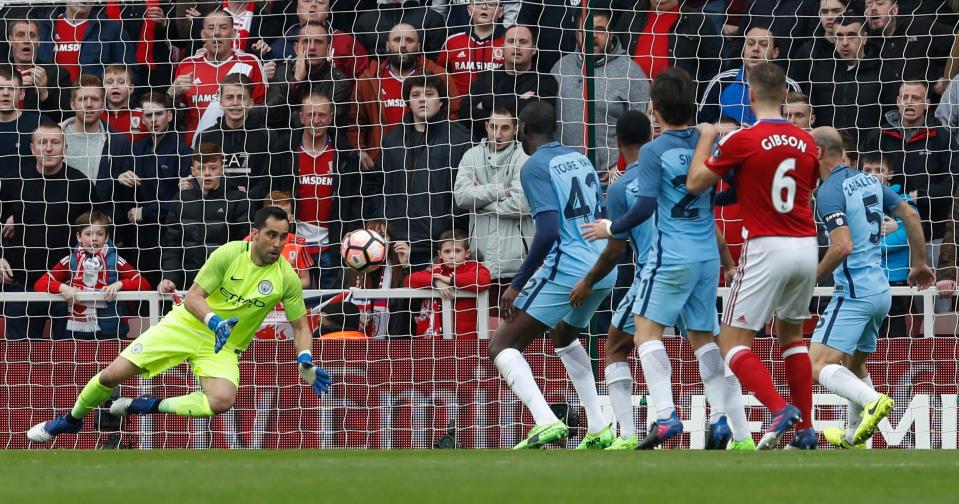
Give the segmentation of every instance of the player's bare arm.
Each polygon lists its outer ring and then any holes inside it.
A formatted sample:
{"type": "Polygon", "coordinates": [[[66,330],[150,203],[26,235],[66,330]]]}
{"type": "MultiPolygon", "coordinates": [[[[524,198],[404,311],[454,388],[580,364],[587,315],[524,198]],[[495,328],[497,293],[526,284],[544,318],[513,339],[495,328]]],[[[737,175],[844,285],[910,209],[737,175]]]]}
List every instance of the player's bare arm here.
{"type": "Polygon", "coordinates": [[[901,219],[905,226],[907,238],[910,250],[910,270],[908,278],[909,284],[920,289],[926,289],[935,282],[935,274],[928,265],[926,259],[926,253],[925,240],[918,213],[913,207],[903,200],[893,211],[893,215],[901,219]]]}
{"type": "Polygon", "coordinates": [[[695,150],[693,158],[691,162],[686,183],[686,190],[692,194],[700,194],[715,186],[721,177],[707,168],[705,163],[709,157],[718,135],[718,131],[714,125],[709,123],[702,123],[697,126],[700,133],[700,137],[695,150]]]}
{"type": "Polygon", "coordinates": [[[592,291],[592,288],[598,280],[604,278],[610,273],[617,263],[622,257],[626,249],[627,240],[609,239],[606,246],[594,265],[583,279],[576,284],[569,295],[570,303],[573,307],[577,307],[581,306],[584,300],[588,298],[592,291]]]}
{"type": "Polygon", "coordinates": [[[184,301],[185,308],[195,317],[201,321],[208,322],[207,317],[213,314],[212,310],[206,299],[209,294],[195,282],[188,291],[184,301]]]}
{"type": "Polygon", "coordinates": [[[715,229],[717,244],[719,251],[721,264],[723,269],[726,282],[731,283],[736,273],[737,266],[733,257],[729,250],[728,246],[723,233],[717,225],[715,229]]]}
{"type": "Polygon", "coordinates": [[[819,279],[831,274],[853,251],[853,245],[850,229],[846,226],[840,226],[829,232],[830,242],[829,247],[825,255],[818,265],[817,270],[816,278],[819,279]]]}

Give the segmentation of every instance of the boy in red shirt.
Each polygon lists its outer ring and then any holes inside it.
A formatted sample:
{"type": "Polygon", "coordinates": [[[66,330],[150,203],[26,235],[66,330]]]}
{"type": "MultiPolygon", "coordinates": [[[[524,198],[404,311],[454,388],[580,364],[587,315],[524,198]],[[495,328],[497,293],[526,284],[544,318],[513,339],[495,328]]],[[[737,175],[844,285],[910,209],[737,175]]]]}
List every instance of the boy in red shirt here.
{"type": "Polygon", "coordinates": [[[38,279],[34,287],[36,291],[60,294],[69,305],[69,312],[66,317],[53,317],[51,334],[54,339],[81,339],[88,340],[124,337],[129,329],[121,317],[125,314],[124,304],[113,301],[120,290],[151,290],[151,285],[135,268],[118,255],[117,250],[110,241],[110,220],[105,214],[95,211],[81,214],[75,222],[77,245],[71,250],[71,254],[58,261],[47,274],[38,279]],[[78,292],[103,292],[105,301],[77,301],[78,292]]]}
{"type": "Polygon", "coordinates": [[[443,334],[442,319],[442,299],[454,300],[454,333],[457,338],[477,338],[477,319],[476,300],[472,298],[457,298],[456,289],[480,293],[489,290],[491,279],[489,270],[479,262],[471,259],[468,236],[464,231],[454,229],[440,235],[437,260],[431,267],[411,274],[405,280],[406,287],[415,288],[435,288],[439,291],[441,298],[425,299],[422,304],[420,313],[416,318],[418,336],[441,338],[443,334]]]}

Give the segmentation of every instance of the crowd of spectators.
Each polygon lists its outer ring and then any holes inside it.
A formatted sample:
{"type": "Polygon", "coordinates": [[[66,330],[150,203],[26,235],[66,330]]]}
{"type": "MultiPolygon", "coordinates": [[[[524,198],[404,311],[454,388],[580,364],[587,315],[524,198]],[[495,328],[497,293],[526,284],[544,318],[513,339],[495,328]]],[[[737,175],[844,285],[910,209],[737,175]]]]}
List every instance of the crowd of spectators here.
{"type": "MultiPolygon", "coordinates": [[[[959,209],[959,0],[598,0],[587,14],[580,0],[358,0],[195,0],[65,1],[61,5],[3,6],[0,75],[0,278],[3,292],[43,291],[62,295],[68,303],[3,302],[6,339],[42,337],[48,320],[52,337],[123,337],[122,305],[74,302],[76,290],[186,290],[212,249],[248,234],[252,212],[264,204],[287,204],[295,237],[289,250],[306,287],[329,289],[426,287],[452,299],[462,290],[499,292],[518,271],[534,231],[519,175],[527,156],[518,142],[517,115],[531,101],[554,104],[560,121],[556,139],[591,155],[604,187],[625,170],[616,142],[616,120],[627,110],[647,111],[650,80],[667,67],[682,67],[697,81],[697,120],[721,124],[725,131],[753,124],[747,76],[759,62],[774,61],[789,75],[784,115],[801,128],[832,125],[845,135],[848,159],[906,197],[920,211],[942,294],[955,292],[959,209]],[[359,228],[377,229],[390,240],[386,266],[366,275],[343,268],[338,253],[342,236],[359,228]]],[[[361,332],[371,337],[442,334],[437,302],[354,298],[361,332]]],[[[904,284],[902,225],[888,218],[880,227],[885,265],[894,285],[904,284]]],[[[475,306],[455,300],[459,336],[475,337],[475,306]]],[[[915,332],[904,322],[917,308],[904,301],[888,331],[897,337],[915,332]]],[[[738,244],[735,206],[716,210],[731,245],[738,244]]]]}

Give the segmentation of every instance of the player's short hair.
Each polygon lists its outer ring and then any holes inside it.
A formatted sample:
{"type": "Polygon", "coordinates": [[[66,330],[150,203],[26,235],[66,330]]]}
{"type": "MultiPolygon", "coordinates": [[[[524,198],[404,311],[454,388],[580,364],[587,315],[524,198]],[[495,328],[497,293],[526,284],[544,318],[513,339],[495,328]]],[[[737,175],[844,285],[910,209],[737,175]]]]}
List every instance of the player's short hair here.
{"type": "Polygon", "coordinates": [[[439,249],[443,243],[450,241],[460,241],[464,242],[466,249],[470,250],[469,236],[467,232],[461,229],[455,228],[450,230],[449,230],[442,233],[437,241],[437,248],[439,249]]]}
{"type": "Polygon", "coordinates": [[[100,90],[101,94],[105,94],[105,92],[102,79],[98,76],[93,74],[85,73],[79,76],[75,82],[71,92],[71,99],[75,99],[78,93],[81,88],[96,88],[100,90]]]}
{"type": "Polygon", "coordinates": [[[112,64],[104,67],[104,76],[108,73],[125,73],[127,77],[131,84],[134,78],[134,74],[132,68],[126,65],[122,64],[112,64]]]}
{"type": "Polygon", "coordinates": [[[652,126],[649,117],[644,113],[637,110],[628,110],[617,119],[616,130],[616,136],[622,145],[627,146],[641,146],[647,143],[651,139],[652,131],[652,126]]]}
{"type": "Polygon", "coordinates": [[[265,206],[255,211],[253,218],[253,229],[260,230],[264,228],[268,219],[271,218],[278,220],[288,221],[288,216],[285,210],[275,206],[265,206]]]}
{"type": "Polygon", "coordinates": [[[695,100],[696,96],[695,85],[687,71],[677,67],[673,67],[660,72],[653,81],[650,91],[650,98],[656,111],[667,125],[679,126],[689,124],[695,116],[696,110],[695,100]]]}
{"type": "Polygon", "coordinates": [[[17,86],[22,85],[22,78],[20,74],[12,65],[4,63],[5,64],[0,64],[0,77],[1,77],[7,80],[15,82],[17,86]]]}
{"type": "Polygon", "coordinates": [[[811,135],[816,143],[822,150],[824,155],[829,155],[841,157],[844,153],[844,146],[841,134],[831,127],[822,127],[812,130],[811,135]]]}
{"type": "Polygon", "coordinates": [[[422,73],[409,76],[404,79],[402,89],[402,98],[408,105],[412,89],[416,87],[431,88],[435,90],[444,104],[444,107],[448,102],[448,94],[446,81],[438,75],[427,73],[422,73]]]}
{"type": "Polygon", "coordinates": [[[778,104],[782,103],[786,88],[786,78],[785,73],[781,67],[771,62],[762,62],[753,67],[749,74],[748,81],[750,89],[753,90],[756,100],[768,104],[774,103],[778,104]]]}
{"type": "Polygon", "coordinates": [[[882,155],[882,153],[878,151],[871,151],[862,154],[858,159],[860,168],[862,168],[867,164],[879,164],[891,170],[892,166],[891,161],[888,157],[882,155]]]}
{"type": "Polygon", "coordinates": [[[222,94],[224,87],[230,85],[242,87],[243,91],[249,96],[252,97],[254,90],[254,84],[251,78],[245,74],[235,73],[231,73],[224,77],[220,84],[219,92],[222,94]]]}
{"type": "Polygon", "coordinates": [[[212,161],[222,161],[223,157],[223,153],[221,147],[215,143],[203,142],[198,147],[191,157],[194,162],[204,163],[212,161]]]}
{"type": "Polygon", "coordinates": [[[168,94],[158,91],[147,91],[140,96],[140,104],[151,103],[158,105],[167,110],[172,110],[174,107],[172,100],[168,94]]]}
{"type": "Polygon", "coordinates": [[[112,223],[109,217],[105,213],[98,211],[89,211],[83,213],[77,217],[73,223],[73,226],[75,233],[80,233],[89,226],[98,225],[105,227],[108,237],[111,233],[111,227],[112,223]]]}
{"type": "Polygon", "coordinates": [[[547,102],[543,101],[534,101],[525,106],[519,116],[519,122],[524,124],[526,135],[541,135],[553,137],[557,129],[557,121],[555,108],[547,102]]]}

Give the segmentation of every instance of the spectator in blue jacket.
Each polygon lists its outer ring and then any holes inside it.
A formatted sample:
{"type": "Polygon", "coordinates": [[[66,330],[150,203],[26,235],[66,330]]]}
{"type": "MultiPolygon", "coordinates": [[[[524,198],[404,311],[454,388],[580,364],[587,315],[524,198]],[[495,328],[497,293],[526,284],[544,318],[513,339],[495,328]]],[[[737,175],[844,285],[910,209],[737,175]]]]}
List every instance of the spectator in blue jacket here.
{"type": "Polygon", "coordinates": [[[104,67],[113,64],[123,64],[135,69],[138,83],[140,81],[134,46],[120,24],[108,18],[102,7],[90,3],[74,1],[67,2],[66,7],[52,10],[47,18],[40,21],[40,38],[41,42],[38,55],[40,60],[49,61],[67,71],[74,82],[84,72],[102,77],[104,67]]]}

